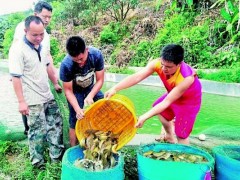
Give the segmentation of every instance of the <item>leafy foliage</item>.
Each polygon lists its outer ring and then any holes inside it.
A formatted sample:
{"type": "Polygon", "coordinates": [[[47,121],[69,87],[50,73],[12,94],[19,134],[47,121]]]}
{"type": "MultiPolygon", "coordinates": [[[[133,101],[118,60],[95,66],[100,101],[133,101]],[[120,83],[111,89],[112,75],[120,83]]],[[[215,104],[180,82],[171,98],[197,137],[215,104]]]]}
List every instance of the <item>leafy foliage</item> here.
{"type": "Polygon", "coordinates": [[[125,67],[120,68],[112,66],[113,67],[107,68],[107,72],[113,73],[124,74],[132,74],[136,71],[127,68],[125,67]]]}
{"type": "Polygon", "coordinates": [[[54,65],[56,65],[62,61],[65,55],[63,52],[60,52],[60,45],[57,39],[53,37],[51,37],[50,42],[50,51],[54,61],[54,65]]]}
{"type": "MultiPolygon", "coordinates": [[[[69,110],[67,101],[66,97],[64,93],[64,89],[62,93],[57,93],[52,82],[50,82],[50,86],[52,94],[53,94],[62,115],[63,121],[63,140],[65,148],[66,148],[70,147],[69,140],[69,133],[68,135],[69,127],[69,110]]],[[[62,87],[62,83],[60,82],[59,82],[61,87],[62,87]]]]}
{"type": "Polygon", "coordinates": [[[119,21],[121,22],[125,20],[130,10],[134,10],[138,4],[140,2],[137,0],[101,0],[101,5],[106,14],[114,19],[114,20],[119,21]]]}
{"type": "Polygon", "coordinates": [[[3,51],[4,57],[6,57],[7,59],[9,51],[11,44],[13,40],[14,33],[14,29],[12,28],[13,29],[8,29],[5,33],[4,35],[3,48],[4,46],[3,51]]]}
{"type": "Polygon", "coordinates": [[[65,4],[62,2],[57,1],[53,1],[51,4],[53,8],[53,12],[51,22],[49,26],[47,27],[49,27],[50,25],[51,29],[55,29],[57,27],[58,23],[60,23],[67,20],[67,18],[66,13],[68,13],[64,11],[66,11],[65,8],[65,4]]]}
{"type": "Polygon", "coordinates": [[[164,46],[169,43],[180,43],[181,39],[181,38],[185,38],[185,36],[181,34],[185,32],[183,31],[186,31],[186,28],[189,27],[193,20],[193,18],[196,16],[193,14],[185,13],[179,14],[175,13],[170,17],[166,18],[164,22],[163,23],[165,24],[164,28],[160,29],[159,30],[155,38],[152,43],[152,47],[153,49],[151,50],[154,58],[155,58],[159,57],[160,51],[160,49],[164,46]]]}
{"type": "Polygon", "coordinates": [[[239,67],[240,65],[240,60],[239,62],[240,56],[240,52],[239,47],[233,45],[229,45],[221,48],[213,54],[213,57],[211,62],[208,63],[212,65],[209,67],[224,68],[235,67],[239,67]]]}
{"type": "Polygon", "coordinates": [[[83,9],[83,10],[79,15],[80,20],[81,18],[82,24],[88,24],[89,26],[91,25],[95,25],[98,19],[98,16],[99,14],[102,10],[101,4],[101,0],[85,0],[85,4],[87,5],[86,9],[83,9]]]}
{"type": "Polygon", "coordinates": [[[49,156],[47,152],[45,154],[47,160],[48,158],[48,162],[46,164],[46,169],[44,170],[37,169],[32,166],[30,160],[28,150],[28,146],[24,144],[21,144],[8,141],[0,141],[0,172],[7,175],[11,177],[11,179],[27,179],[31,180],[40,179],[38,180],[47,179],[60,179],[59,173],[60,175],[61,173],[61,164],[59,163],[51,164],[49,160],[49,156]]]}
{"type": "Polygon", "coordinates": [[[64,3],[65,11],[63,12],[67,19],[73,20],[73,21],[77,19],[79,16],[80,11],[78,10],[86,9],[86,4],[85,6],[84,0],[68,0],[64,1],[64,3]]]}
{"type": "Polygon", "coordinates": [[[4,35],[6,31],[9,27],[9,24],[6,18],[2,17],[0,17],[0,31],[1,29],[0,34],[0,48],[4,47],[3,46],[2,43],[4,39],[4,35]]]}
{"type": "Polygon", "coordinates": [[[180,44],[184,47],[186,52],[185,61],[197,67],[203,67],[207,60],[211,55],[209,52],[214,48],[207,45],[208,34],[209,30],[208,26],[208,22],[202,25],[198,25],[194,26],[193,24],[195,13],[182,13],[180,14],[176,13],[170,17],[165,19],[164,24],[166,25],[161,30],[160,28],[153,41],[148,41],[144,40],[140,42],[137,46],[130,47],[135,51],[135,56],[132,58],[131,65],[139,66],[140,65],[142,66],[146,64],[147,60],[160,57],[160,52],[161,48],[167,44],[173,43],[180,44]]]}
{"type": "Polygon", "coordinates": [[[72,20],[75,26],[82,24],[86,27],[86,25],[90,26],[91,25],[95,25],[96,21],[97,22],[99,15],[102,11],[102,0],[66,0],[65,2],[64,0],[65,11],[64,9],[63,13],[67,18],[68,20],[72,20]]]}
{"type": "Polygon", "coordinates": [[[25,18],[27,13],[18,13],[14,14],[11,14],[2,19],[4,20],[0,22],[0,41],[2,44],[0,43],[0,48],[3,47],[3,53],[5,58],[7,58],[9,50],[10,47],[12,42],[15,29],[15,28],[19,22],[21,22],[25,18]],[[2,41],[1,40],[2,37],[2,41]]]}
{"type": "Polygon", "coordinates": [[[218,6],[222,7],[220,10],[220,14],[222,18],[222,26],[225,28],[220,30],[220,32],[226,36],[228,36],[224,38],[228,39],[227,43],[230,44],[238,43],[239,45],[240,35],[240,31],[239,33],[240,25],[240,20],[239,16],[240,10],[240,1],[238,0],[219,0],[211,6],[213,7],[218,6]],[[224,7],[221,6],[225,5],[224,6],[224,7]]]}
{"type": "Polygon", "coordinates": [[[146,59],[151,59],[152,54],[151,51],[152,47],[151,47],[152,45],[150,41],[144,40],[142,41],[136,46],[137,45],[133,45],[130,47],[134,52],[135,50],[135,54],[131,60],[130,63],[131,66],[135,66],[140,67],[145,66],[147,62],[146,59]]]}
{"type": "Polygon", "coordinates": [[[236,68],[234,69],[227,69],[215,72],[208,73],[201,70],[198,71],[198,76],[202,79],[211,80],[221,82],[226,82],[228,83],[233,82],[240,83],[240,68],[236,68]]]}
{"type": "Polygon", "coordinates": [[[112,22],[103,28],[103,29],[100,33],[100,39],[101,43],[112,44],[117,44],[117,42],[123,39],[123,37],[127,36],[129,34],[129,30],[128,26],[122,23],[118,22],[112,22]]]}

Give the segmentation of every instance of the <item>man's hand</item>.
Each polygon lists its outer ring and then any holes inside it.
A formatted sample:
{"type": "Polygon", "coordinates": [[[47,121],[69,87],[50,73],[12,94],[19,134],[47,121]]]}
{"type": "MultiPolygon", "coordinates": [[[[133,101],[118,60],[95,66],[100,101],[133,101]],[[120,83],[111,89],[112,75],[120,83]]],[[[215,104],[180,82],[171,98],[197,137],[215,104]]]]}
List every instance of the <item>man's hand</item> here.
{"type": "Polygon", "coordinates": [[[27,104],[24,100],[24,102],[19,102],[19,112],[24,115],[29,115],[29,109],[27,104]]]}
{"type": "Polygon", "coordinates": [[[94,103],[93,98],[92,98],[88,96],[84,99],[84,102],[85,106],[88,106],[94,103]]]}
{"type": "Polygon", "coordinates": [[[57,83],[58,84],[54,84],[54,87],[57,93],[61,93],[62,91],[62,87],[57,83]]]}
{"type": "Polygon", "coordinates": [[[83,109],[79,109],[76,113],[76,117],[78,121],[79,120],[83,118],[84,116],[84,110],[83,109]]]}

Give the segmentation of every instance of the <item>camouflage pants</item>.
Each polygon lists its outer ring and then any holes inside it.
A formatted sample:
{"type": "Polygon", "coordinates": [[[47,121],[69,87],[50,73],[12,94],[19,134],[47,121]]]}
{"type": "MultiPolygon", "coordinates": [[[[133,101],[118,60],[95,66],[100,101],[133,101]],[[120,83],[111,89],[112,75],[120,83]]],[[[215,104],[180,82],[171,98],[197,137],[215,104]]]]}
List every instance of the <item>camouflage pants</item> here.
{"type": "Polygon", "coordinates": [[[40,165],[44,163],[44,156],[43,158],[44,150],[44,145],[46,144],[48,145],[50,157],[53,162],[61,158],[64,149],[63,140],[63,121],[61,116],[60,111],[55,100],[52,100],[48,102],[43,104],[29,106],[30,111],[28,118],[29,127],[28,136],[29,143],[30,159],[33,165],[40,165]]]}

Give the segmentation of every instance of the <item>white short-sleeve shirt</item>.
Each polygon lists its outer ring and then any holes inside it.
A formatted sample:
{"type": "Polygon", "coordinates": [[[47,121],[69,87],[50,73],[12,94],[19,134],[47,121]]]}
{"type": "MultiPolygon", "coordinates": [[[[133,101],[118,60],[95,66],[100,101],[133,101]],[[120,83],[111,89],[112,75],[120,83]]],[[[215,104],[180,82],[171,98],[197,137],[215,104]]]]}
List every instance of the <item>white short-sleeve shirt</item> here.
{"type": "Polygon", "coordinates": [[[40,53],[41,61],[40,60],[37,52],[33,48],[33,47],[26,42],[26,38],[22,40],[14,41],[11,46],[9,53],[9,71],[12,76],[16,77],[20,77],[22,81],[23,93],[25,100],[28,105],[33,105],[46,103],[54,98],[51,92],[48,79],[47,68],[47,64],[49,64],[48,53],[47,49],[42,46],[40,53]]]}

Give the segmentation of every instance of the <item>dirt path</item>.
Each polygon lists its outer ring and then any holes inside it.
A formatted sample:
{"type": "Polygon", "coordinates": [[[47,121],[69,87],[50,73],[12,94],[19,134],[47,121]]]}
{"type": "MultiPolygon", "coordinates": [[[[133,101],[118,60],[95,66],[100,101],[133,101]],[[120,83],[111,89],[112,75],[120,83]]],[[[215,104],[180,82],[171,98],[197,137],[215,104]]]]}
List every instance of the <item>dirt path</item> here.
{"type": "Polygon", "coordinates": [[[10,80],[10,76],[8,73],[7,63],[3,64],[0,64],[0,140],[14,140],[11,138],[13,138],[18,135],[19,132],[20,136],[24,135],[22,134],[24,129],[21,116],[18,110],[18,104],[16,96],[14,92],[13,86],[11,81],[10,80]]]}

